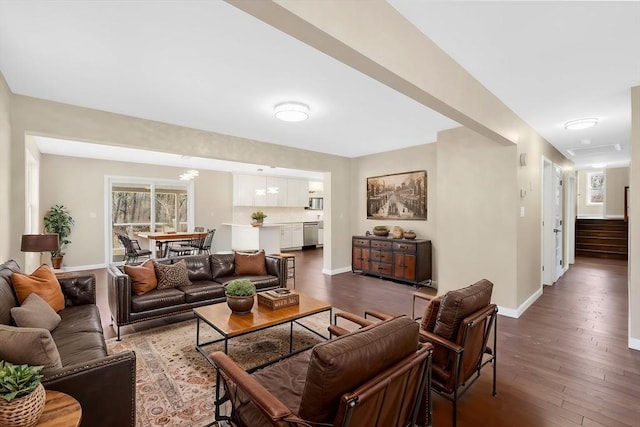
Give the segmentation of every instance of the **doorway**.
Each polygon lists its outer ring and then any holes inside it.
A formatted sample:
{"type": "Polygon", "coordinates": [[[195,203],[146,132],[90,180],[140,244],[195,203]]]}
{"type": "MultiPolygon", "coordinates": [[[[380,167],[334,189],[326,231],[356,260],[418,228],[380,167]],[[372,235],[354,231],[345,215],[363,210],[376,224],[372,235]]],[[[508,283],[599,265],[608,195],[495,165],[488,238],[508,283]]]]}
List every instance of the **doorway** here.
{"type": "Polygon", "coordinates": [[[543,179],[542,187],[543,191],[542,199],[543,217],[542,237],[543,245],[542,263],[543,269],[543,284],[548,285],[552,285],[564,272],[564,262],[563,258],[564,248],[563,191],[563,184],[562,169],[557,165],[545,158],[542,159],[543,179]]]}

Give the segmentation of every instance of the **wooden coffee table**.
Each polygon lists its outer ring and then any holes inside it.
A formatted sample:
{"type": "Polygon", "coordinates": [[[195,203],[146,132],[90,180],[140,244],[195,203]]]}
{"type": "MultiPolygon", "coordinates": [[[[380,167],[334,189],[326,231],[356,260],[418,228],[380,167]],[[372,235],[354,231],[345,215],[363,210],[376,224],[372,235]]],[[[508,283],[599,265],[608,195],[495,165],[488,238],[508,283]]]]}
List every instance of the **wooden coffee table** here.
{"type": "MultiPolygon", "coordinates": [[[[228,354],[228,339],[290,322],[289,354],[293,353],[293,324],[295,323],[323,338],[328,340],[328,337],[298,322],[302,318],[322,312],[329,312],[329,325],[331,321],[331,305],[321,301],[299,294],[299,304],[274,310],[260,305],[256,301],[250,314],[244,315],[234,315],[225,303],[221,303],[195,308],[193,310],[197,320],[196,337],[196,348],[212,365],[213,362],[203,347],[217,342],[224,341],[224,352],[228,354]],[[200,321],[210,326],[220,334],[223,338],[205,342],[200,341],[200,321]]],[[[261,365],[261,367],[282,359],[278,358],[261,365]]],[[[295,352],[305,350],[301,349],[295,352]]]]}

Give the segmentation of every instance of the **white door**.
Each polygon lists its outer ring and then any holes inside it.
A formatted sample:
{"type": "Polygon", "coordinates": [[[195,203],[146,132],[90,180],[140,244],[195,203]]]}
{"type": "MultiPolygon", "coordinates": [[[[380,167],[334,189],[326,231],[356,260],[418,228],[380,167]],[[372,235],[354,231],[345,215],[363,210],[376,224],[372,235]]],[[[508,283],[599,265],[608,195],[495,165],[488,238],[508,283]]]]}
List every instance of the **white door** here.
{"type": "Polygon", "coordinates": [[[562,258],[563,250],[563,211],[562,202],[563,198],[562,181],[562,172],[560,168],[548,160],[543,159],[543,225],[542,230],[543,252],[542,256],[543,268],[543,284],[550,285],[554,283],[563,273],[563,262],[562,258]]]}
{"type": "Polygon", "coordinates": [[[563,250],[563,186],[562,171],[560,167],[554,164],[553,186],[554,196],[554,226],[553,231],[555,235],[555,252],[554,263],[553,280],[554,282],[564,273],[563,250]]]}

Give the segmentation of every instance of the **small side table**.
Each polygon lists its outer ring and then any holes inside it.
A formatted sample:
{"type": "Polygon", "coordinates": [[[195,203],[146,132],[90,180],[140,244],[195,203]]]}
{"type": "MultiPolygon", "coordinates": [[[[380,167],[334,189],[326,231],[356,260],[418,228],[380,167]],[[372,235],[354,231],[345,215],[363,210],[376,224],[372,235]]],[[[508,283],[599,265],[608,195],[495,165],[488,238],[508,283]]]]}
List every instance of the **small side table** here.
{"type": "Polygon", "coordinates": [[[46,390],[46,400],[43,413],[36,427],[79,427],[82,416],[82,410],[78,401],[74,398],[64,393],[50,390],[46,390]]]}

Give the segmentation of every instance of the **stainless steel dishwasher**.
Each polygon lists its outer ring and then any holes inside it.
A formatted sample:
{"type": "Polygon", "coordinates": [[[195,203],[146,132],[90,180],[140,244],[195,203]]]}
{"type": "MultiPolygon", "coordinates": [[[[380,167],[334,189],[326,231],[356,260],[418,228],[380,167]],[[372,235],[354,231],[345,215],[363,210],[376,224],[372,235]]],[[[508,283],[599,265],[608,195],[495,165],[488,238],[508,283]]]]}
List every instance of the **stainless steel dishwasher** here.
{"type": "Polygon", "coordinates": [[[318,234],[319,222],[303,222],[303,246],[313,246],[315,247],[318,243],[318,234]]]}

